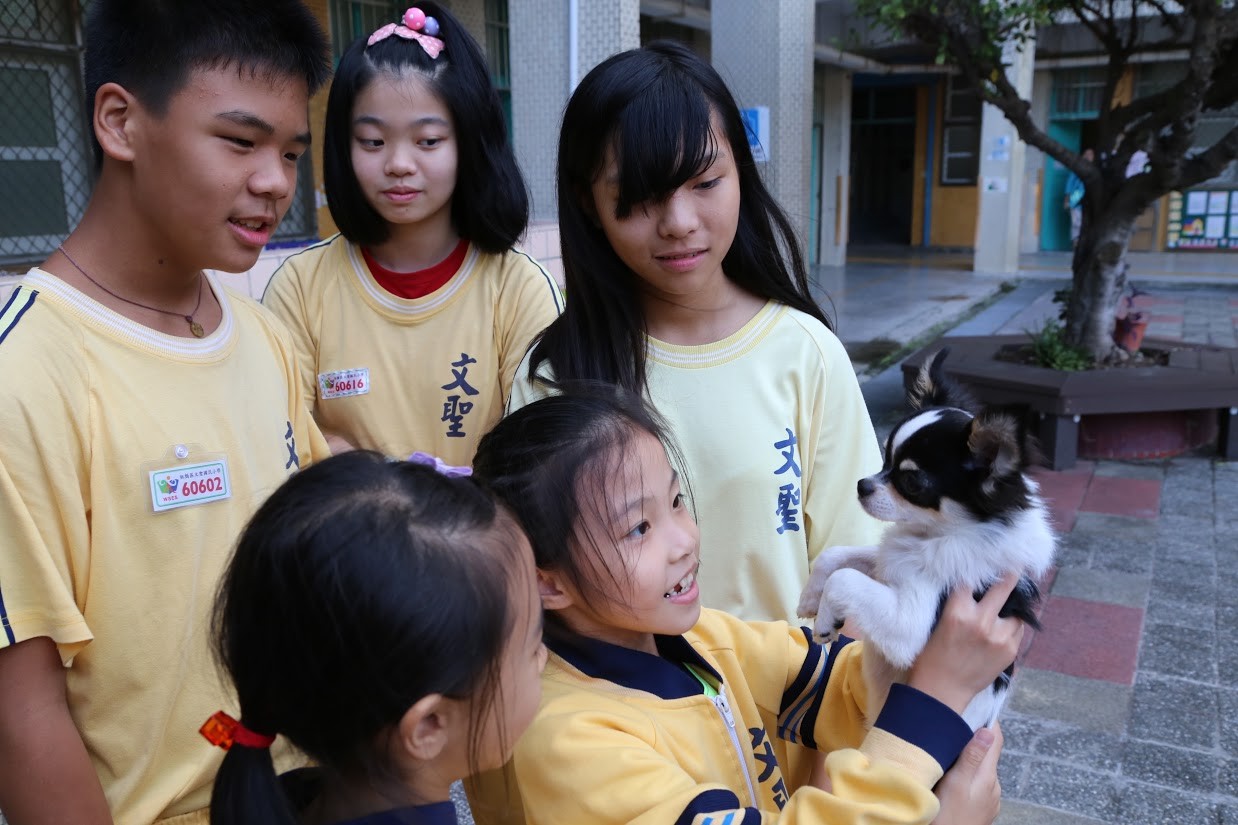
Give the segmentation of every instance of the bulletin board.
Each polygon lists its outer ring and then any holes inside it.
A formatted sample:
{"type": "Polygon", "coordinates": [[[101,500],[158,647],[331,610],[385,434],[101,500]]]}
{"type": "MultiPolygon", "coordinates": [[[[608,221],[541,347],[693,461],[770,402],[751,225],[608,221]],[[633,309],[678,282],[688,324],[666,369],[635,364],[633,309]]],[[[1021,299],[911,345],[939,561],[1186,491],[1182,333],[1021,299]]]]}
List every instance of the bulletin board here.
{"type": "Polygon", "coordinates": [[[1194,250],[1238,249],[1238,190],[1189,190],[1184,193],[1174,192],[1169,195],[1166,249],[1194,250]]]}

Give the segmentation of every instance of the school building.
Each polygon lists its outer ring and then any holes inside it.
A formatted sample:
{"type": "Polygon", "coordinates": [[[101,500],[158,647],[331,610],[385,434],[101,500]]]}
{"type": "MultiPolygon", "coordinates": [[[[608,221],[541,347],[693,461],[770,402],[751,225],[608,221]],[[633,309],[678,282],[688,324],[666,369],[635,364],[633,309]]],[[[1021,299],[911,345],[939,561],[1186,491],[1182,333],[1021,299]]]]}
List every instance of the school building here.
{"type": "MultiPolygon", "coordinates": [[[[974,250],[977,270],[1014,272],[1018,253],[1069,248],[1069,219],[1061,198],[1067,173],[1060,165],[1021,143],[1000,114],[971,97],[948,68],[936,65],[930,50],[868,30],[847,0],[453,0],[447,4],[485,48],[508,112],[516,151],[530,187],[534,218],[525,246],[555,272],[558,268],[554,166],[559,118],[568,96],[583,73],[612,53],[658,38],[679,38],[715,64],[738,98],[766,159],[766,181],[797,224],[811,262],[831,265],[844,263],[849,247],[896,246],[974,250]]],[[[82,17],[91,0],[5,0],[0,15],[0,270],[19,271],[47,256],[81,217],[94,177],[88,135],[90,112],[81,87],[82,17]]],[[[1079,26],[1055,25],[1038,31],[1034,48],[1011,54],[1016,83],[1031,99],[1035,119],[1066,145],[1087,147],[1102,105],[1103,57],[1079,26]]],[[[1232,164],[1222,175],[1195,191],[1169,195],[1142,216],[1133,247],[1160,251],[1225,249],[1238,244],[1238,174],[1232,164]]],[[[334,232],[322,189],[318,152],[305,160],[298,191],[271,250],[240,284],[259,295],[267,277],[290,248],[334,232]]],[[[356,37],[397,19],[411,0],[306,0],[331,35],[336,57],[356,37]]],[[[1118,101],[1170,84],[1181,74],[1185,52],[1170,50],[1136,59],[1117,90],[1118,101]]],[[[1237,109],[1208,117],[1198,132],[1200,145],[1208,145],[1238,121],[1237,109]]],[[[321,135],[326,93],[311,103],[311,128],[321,135]]]]}

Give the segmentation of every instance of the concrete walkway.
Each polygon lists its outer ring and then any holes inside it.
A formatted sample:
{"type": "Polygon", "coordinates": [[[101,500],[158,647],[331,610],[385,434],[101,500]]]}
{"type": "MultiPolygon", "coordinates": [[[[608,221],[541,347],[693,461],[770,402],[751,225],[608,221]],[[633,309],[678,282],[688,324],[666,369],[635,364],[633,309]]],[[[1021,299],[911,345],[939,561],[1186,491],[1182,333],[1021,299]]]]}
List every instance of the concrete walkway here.
{"type": "MultiPolygon", "coordinates": [[[[1238,578],[1238,466],[1203,454],[1156,461],[1082,461],[1069,472],[1036,472],[1060,535],[1059,554],[1043,612],[1044,629],[1027,646],[1003,723],[1007,743],[1000,768],[1004,796],[1002,825],[1095,825],[1099,823],[1173,823],[1177,825],[1233,825],[1238,822],[1238,602],[1231,589],[1238,578]]],[[[896,262],[851,263],[838,283],[853,294],[844,297],[839,327],[845,343],[862,346],[864,335],[885,335],[889,325],[854,298],[871,290],[901,319],[896,327],[903,341],[925,338],[912,324],[923,308],[897,306],[899,294],[930,295],[936,289],[975,296],[947,334],[1020,333],[1056,313],[1051,292],[1067,283],[1069,260],[1065,255],[1033,257],[1008,292],[990,289],[995,279],[963,273],[932,258],[899,274],[896,262]]],[[[1178,255],[1169,269],[1163,260],[1133,256],[1131,279],[1151,295],[1141,300],[1153,317],[1149,335],[1233,347],[1238,326],[1238,255],[1178,255]]],[[[863,390],[882,437],[905,413],[898,364],[865,378],[863,390]]]]}

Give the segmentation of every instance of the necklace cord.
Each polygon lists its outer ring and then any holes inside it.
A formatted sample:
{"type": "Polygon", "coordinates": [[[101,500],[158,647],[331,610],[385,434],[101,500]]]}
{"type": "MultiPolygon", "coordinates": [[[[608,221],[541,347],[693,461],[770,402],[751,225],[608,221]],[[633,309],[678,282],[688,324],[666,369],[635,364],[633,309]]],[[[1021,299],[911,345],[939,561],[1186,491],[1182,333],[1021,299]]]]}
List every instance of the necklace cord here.
{"type": "Polygon", "coordinates": [[[204,279],[200,274],[198,298],[194,308],[188,315],[147,305],[124,297],[116,293],[95,279],[81,266],[69,254],[62,244],[56,248],[69,262],[76,269],[88,280],[97,287],[116,299],[144,309],[182,318],[189,324],[191,334],[198,339],[204,337],[203,327],[194,318],[201,306],[204,289],[203,283],[204,279]]]}

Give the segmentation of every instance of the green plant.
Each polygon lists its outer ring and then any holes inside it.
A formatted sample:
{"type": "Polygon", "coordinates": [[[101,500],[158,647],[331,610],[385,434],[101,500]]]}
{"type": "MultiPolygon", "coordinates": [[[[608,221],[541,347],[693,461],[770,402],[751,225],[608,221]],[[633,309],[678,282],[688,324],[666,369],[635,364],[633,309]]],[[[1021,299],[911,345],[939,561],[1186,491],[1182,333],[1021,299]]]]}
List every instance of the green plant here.
{"type": "Polygon", "coordinates": [[[1056,319],[1048,318],[1038,330],[1026,330],[1031,339],[1032,355],[1037,365],[1052,369],[1066,371],[1078,371],[1090,369],[1093,365],[1093,358],[1082,348],[1072,346],[1066,342],[1063,325],[1056,319]]]}

